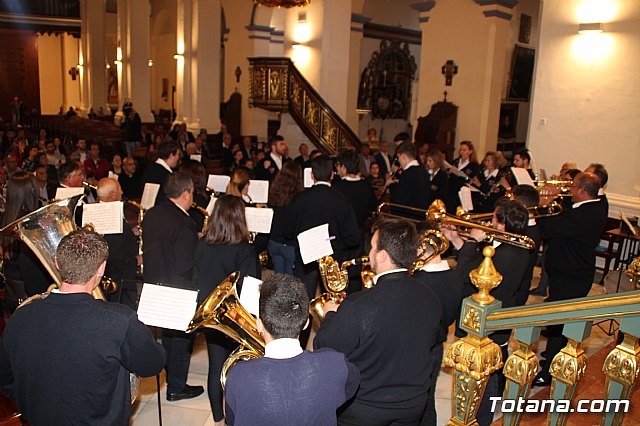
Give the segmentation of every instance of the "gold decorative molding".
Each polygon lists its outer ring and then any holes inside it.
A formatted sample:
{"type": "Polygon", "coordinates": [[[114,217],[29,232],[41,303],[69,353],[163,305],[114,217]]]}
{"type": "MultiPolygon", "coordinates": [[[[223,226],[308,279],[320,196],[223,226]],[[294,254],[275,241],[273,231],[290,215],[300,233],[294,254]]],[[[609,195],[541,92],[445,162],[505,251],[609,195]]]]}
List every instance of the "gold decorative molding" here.
{"type": "Polygon", "coordinates": [[[608,355],[603,366],[603,371],[607,378],[628,386],[633,386],[640,373],[640,348],[638,344],[638,339],[630,335],[625,335],[624,341],[613,349],[608,355]]]}
{"type": "MultiPolygon", "coordinates": [[[[581,347],[581,343],[569,338],[567,345],[554,358],[549,369],[550,374],[556,379],[571,386],[575,386],[582,378],[586,369],[587,363],[587,359],[586,355],[581,347]]],[[[555,384],[553,382],[551,392],[553,395],[553,388],[555,384]]]]}
{"type": "Polygon", "coordinates": [[[481,327],[481,315],[479,311],[476,307],[469,303],[465,301],[463,308],[462,325],[463,326],[477,333],[480,333],[481,327]]]}
{"type": "Polygon", "coordinates": [[[469,276],[473,285],[477,287],[479,291],[471,296],[474,301],[482,305],[488,305],[494,302],[495,298],[490,295],[490,291],[499,286],[503,278],[501,274],[498,273],[491,259],[495,254],[495,249],[490,246],[486,246],[483,251],[484,260],[478,268],[470,272],[469,276]]]}
{"type": "Polygon", "coordinates": [[[539,365],[538,360],[534,353],[526,343],[519,342],[519,348],[510,355],[506,361],[503,370],[505,377],[519,385],[523,386],[531,383],[536,376],[539,365]]]}

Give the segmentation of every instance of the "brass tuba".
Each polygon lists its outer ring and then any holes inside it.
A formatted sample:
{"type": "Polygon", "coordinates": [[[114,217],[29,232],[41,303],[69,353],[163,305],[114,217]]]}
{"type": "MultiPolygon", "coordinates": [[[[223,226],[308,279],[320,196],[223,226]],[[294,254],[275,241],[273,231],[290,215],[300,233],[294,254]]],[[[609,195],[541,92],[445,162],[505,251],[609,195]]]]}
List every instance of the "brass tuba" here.
{"type": "Polygon", "coordinates": [[[408,272],[412,275],[432,260],[446,251],[449,247],[449,242],[445,236],[440,231],[432,229],[428,229],[423,234],[419,242],[418,249],[421,253],[416,260],[414,260],[408,272]],[[432,253],[427,255],[427,248],[431,247],[432,253]]]}
{"type": "Polygon", "coordinates": [[[535,242],[529,237],[504,231],[500,231],[484,225],[468,220],[461,219],[453,215],[447,214],[444,204],[441,200],[435,200],[428,209],[427,217],[428,219],[441,225],[446,224],[455,226],[459,228],[462,234],[467,230],[473,228],[483,231],[487,236],[487,241],[493,241],[493,240],[512,245],[532,251],[535,247],[535,242]]]}
{"type": "Polygon", "coordinates": [[[255,318],[242,306],[235,288],[240,276],[240,272],[234,272],[223,281],[218,286],[199,307],[189,325],[186,332],[191,333],[202,327],[210,328],[220,331],[240,344],[224,363],[220,379],[223,389],[224,387],[229,369],[239,361],[246,361],[264,356],[265,341],[257,330],[255,318]]]}

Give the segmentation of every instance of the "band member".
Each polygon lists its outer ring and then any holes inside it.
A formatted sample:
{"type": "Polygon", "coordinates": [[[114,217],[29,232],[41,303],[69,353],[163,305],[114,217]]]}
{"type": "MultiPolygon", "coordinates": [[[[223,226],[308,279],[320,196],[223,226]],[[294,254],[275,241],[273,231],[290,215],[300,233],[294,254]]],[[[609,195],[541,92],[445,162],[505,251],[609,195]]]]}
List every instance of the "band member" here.
{"type": "MultiPolygon", "coordinates": [[[[67,188],[83,188],[84,174],[82,167],[74,162],[67,162],[58,168],[58,178],[60,187],[67,188]]],[[[82,200],[87,203],[96,203],[97,195],[93,189],[87,188],[85,191],[85,196],[82,200]]]]}
{"type": "MultiPolygon", "coordinates": [[[[105,271],[105,275],[117,282],[120,286],[121,290],[117,293],[110,296],[109,300],[119,302],[125,304],[131,308],[136,310],[137,294],[137,269],[142,260],[138,255],[138,242],[131,228],[123,217],[122,233],[116,234],[106,234],[105,237],[109,247],[109,254],[105,271]]],[[[123,193],[120,185],[117,180],[110,178],[103,178],[98,183],[97,189],[98,201],[104,203],[121,201],[123,193]]]]}
{"type": "Polygon", "coordinates": [[[158,374],[165,364],[165,351],[154,339],[150,331],[137,318],[135,312],[125,306],[95,300],[91,294],[100,281],[105,268],[108,251],[107,242],[98,233],[77,229],[64,237],[57,248],[56,263],[62,278],[61,287],[40,300],[36,300],[17,310],[8,322],[0,349],[0,388],[16,399],[19,408],[30,424],[55,425],[75,423],[85,424],[128,425],[131,412],[130,371],[144,378],[158,374]]]}
{"type": "Polygon", "coordinates": [[[391,196],[391,203],[405,205],[421,209],[427,209],[430,193],[428,183],[429,179],[426,170],[420,166],[416,158],[416,149],[413,144],[406,142],[397,147],[396,153],[398,160],[403,171],[397,182],[389,178],[387,181],[391,196]]]}
{"type": "Polygon", "coordinates": [[[366,219],[370,217],[372,213],[377,207],[377,200],[371,186],[358,175],[359,165],[358,154],[352,150],[347,150],[339,155],[337,161],[336,166],[338,173],[338,177],[334,177],[332,181],[331,186],[346,196],[351,202],[355,212],[359,227],[363,230],[366,219]]]}
{"type": "MultiPolygon", "coordinates": [[[[603,206],[603,200],[599,199],[600,179],[593,173],[581,173],[575,177],[571,190],[573,207],[564,211],[561,215],[540,220],[542,238],[549,244],[544,266],[549,276],[549,301],[563,300],[587,296],[592,285],[595,272],[595,249],[599,242],[601,234],[607,219],[607,214],[603,206]]],[[[542,370],[534,381],[533,386],[546,386],[552,381],[549,372],[550,362],[566,343],[566,339],[562,335],[562,325],[548,327],[549,336],[546,358],[541,364],[542,370]]]]}
{"type": "MultiPolygon", "coordinates": [[[[247,228],[243,201],[239,198],[231,195],[222,195],[215,204],[206,234],[198,243],[195,252],[193,281],[194,285],[199,290],[199,304],[203,303],[207,298],[227,276],[236,271],[240,272],[242,280],[246,276],[251,276],[259,279],[261,275],[260,264],[252,246],[248,243],[249,237],[249,232],[247,228]]],[[[220,380],[220,375],[225,361],[230,354],[238,345],[217,330],[205,329],[209,362],[208,384],[207,389],[211,407],[216,424],[223,425],[225,418],[223,410],[223,395],[220,380]]],[[[243,281],[239,281],[237,292],[241,293],[243,281]]]]}
{"type": "Polygon", "coordinates": [[[513,161],[513,167],[526,169],[531,178],[535,180],[535,174],[531,168],[531,156],[529,150],[523,149],[518,151],[514,154],[513,161]]]}
{"type": "MultiPolygon", "coordinates": [[[[450,268],[448,262],[437,255],[432,258],[426,265],[414,273],[413,277],[431,289],[436,293],[441,304],[442,317],[437,335],[436,343],[431,352],[433,363],[428,398],[425,412],[420,424],[424,426],[437,424],[437,416],[435,402],[435,388],[443,357],[443,344],[447,339],[449,326],[457,320],[460,309],[460,304],[462,299],[463,281],[458,271],[450,268]]],[[[426,231],[430,229],[437,229],[437,225],[424,220],[417,227],[419,237],[426,231]]],[[[428,244],[425,252],[418,251],[418,256],[433,256],[433,248],[428,244]]]]}
{"type": "MultiPolygon", "coordinates": [[[[144,264],[144,283],[156,283],[185,288],[192,288],[192,278],[195,246],[197,242],[197,231],[193,222],[186,211],[192,206],[194,187],[192,180],[181,171],[170,175],[165,185],[166,198],[147,212],[142,223],[144,246],[143,260],[144,264]]],[[[186,384],[194,338],[194,335],[178,331],[165,329],[163,333],[163,345],[167,351],[167,400],[174,401],[196,397],[204,392],[203,386],[191,386],[186,384]]]]}
{"type": "MultiPolygon", "coordinates": [[[[525,249],[502,243],[494,242],[495,254],[492,259],[496,269],[503,277],[501,284],[491,291],[491,295],[501,302],[503,308],[517,306],[517,296],[529,262],[529,252],[525,249]]],[[[470,231],[468,240],[464,241],[456,231],[442,229],[445,235],[459,252],[457,269],[465,281],[463,292],[464,299],[477,291],[469,279],[469,272],[478,267],[483,260],[482,252],[479,248],[479,242],[485,240],[485,232],[475,228],[470,231]]],[[[504,231],[522,235],[526,233],[528,220],[528,212],[522,203],[502,198],[497,204],[492,220],[493,228],[499,231],[504,231]]],[[[501,371],[497,371],[491,375],[477,415],[477,421],[482,426],[491,424],[493,417],[490,400],[492,396],[502,395],[506,381],[501,371]]],[[[501,347],[503,359],[508,358],[508,342],[511,330],[493,332],[489,337],[501,347]]]]}
{"type": "Polygon", "coordinates": [[[137,167],[135,158],[130,157],[126,157],[123,159],[122,172],[118,177],[118,180],[122,188],[124,198],[128,200],[136,200],[142,198],[142,188],[141,179],[142,177],[140,172],[136,170],[137,167]]]}
{"type": "Polygon", "coordinates": [[[603,201],[602,206],[608,216],[609,205],[607,197],[604,190],[607,184],[608,180],[608,173],[604,165],[597,163],[591,163],[589,167],[585,169],[585,173],[593,173],[598,177],[600,185],[600,189],[598,191],[598,198],[603,201]]]}
{"type": "Polygon", "coordinates": [[[506,162],[501,152],[488,151],[483,161],[483,170],[476,178],[472,179],[472,184],[478,188],[481,192],[473,192],[473,203],[475,207],[475,211],[483,213],[494,211],[497,200],[504,196],[505,192],[505,188],[500,183],[503,178],[505,178],[505,174],[502,170],[506,162]]]}
{"type": "Polygon", "coordinates": [[[297,338],[303,328],[309,326],[307,311],[309,300],[301,280],[291,276],[275,274],[263,282],[260,289],[259,314],[256,327],[266,343],[265,356],[255,360],[238,364],[230,371],[225,388],[227,425],[234,426],[263,424],[280,425],[336,424],[336,409],[355,394],[359,381],[359,371],[343,354],[330,349],[322,349],[311,352],[302,349],[297,338]]]}
{"type": "Polygon", "coordinates": [[[171,140],[163,140],[157,148],[158,159],[155,162],[147,166],[142,176],[141,185],[143,190],[146,183],[152,183],[159,184],[160,188],[155,199],[155,205],[160,204],[166,198],[165,193],[165,184],[169,176],[173,173],[172,169],[176,168],[181,156],[180,144],[171,140]]]}
{"type": "Polygon", "coordinates": [[[382,220],[376,223],[369,255],[376,285],[371,289],[349,295],[339,306],[329,302],[324,305],[325,317],[314,341],[314,349],[329,347],[344,353],[350,361],[360,369],[361,383],[355,396],[338,415],[338,425],[365,425],[417,424],[423,415],[427,401],[433,364],[431,349],[435,345],[442,315],[439,298],[433,291],[409,276],[406,269],[416,257],[417,237],[415,229],[411,223],[401,220],[382,220]]]}
{"type": "Polygon", "coordinates": [[[284,137],[280,135],[275,135],[270,142],[271,153],[270,151],[269,156],[259,161],[256,167],[256,179],[265,180],[273,181],[278,172],[282,169],[283,163],[287,161],[285,153],[286,151],[286,146],[284,137]]]}
{"type": "Polygon", "coordinates": [[[429,204],[435,200],[438,199],[446,202],[449,192],[449,184],[450,182],[449,177],[443,167],[444,157],[441,151],[434,147],[427,152],[426,163],[429,179],[429,191],[430,195],[429,204]]]}

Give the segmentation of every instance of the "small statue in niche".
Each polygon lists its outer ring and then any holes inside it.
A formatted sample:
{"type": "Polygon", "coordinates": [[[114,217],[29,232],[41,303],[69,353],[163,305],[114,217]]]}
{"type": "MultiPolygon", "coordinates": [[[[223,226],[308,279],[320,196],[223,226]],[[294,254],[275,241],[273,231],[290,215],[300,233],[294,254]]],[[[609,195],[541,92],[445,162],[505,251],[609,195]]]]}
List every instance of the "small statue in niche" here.
{"type": "Polygon", "coordinates": [[[360,80],[358,95],[357,108],[364,110],[371,108],[369,104],[371,95],[370,86],[370,75],[369,68],[366,66],[361,75],[360,80]]]}

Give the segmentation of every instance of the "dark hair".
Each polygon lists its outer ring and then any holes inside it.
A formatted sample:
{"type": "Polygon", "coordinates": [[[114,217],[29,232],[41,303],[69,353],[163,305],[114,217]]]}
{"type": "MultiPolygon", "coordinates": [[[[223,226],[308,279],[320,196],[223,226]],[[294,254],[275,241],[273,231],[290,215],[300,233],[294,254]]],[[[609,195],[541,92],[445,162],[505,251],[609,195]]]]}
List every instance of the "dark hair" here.
{"type": "Polygon", "coordinates": [[[250,181],[250,171],[245,167],[240,166],[234,169],[231,175],[230,180],[225,191],[227,195],[232,195],[238,197],[242,197],[242,192],[245,187],[250,181]]]}
{"type": "Polygon", "coordinates": [[[297,161],[289,161],[284,163],[281,171],[276,176],[271,186],[269,194],[269,202],[270,206],[279,207],[287,205],[290,203],[293,197],[304,190],[301,167],[297,161]]]}
{"type": "Polygon", "coordinates": [[[345,166],[348,174],[357,174],[359,170],[359,158],[357,153],[353,150],[349,149],[350,150],[345,150],[339,154],[337,161],[341,164],[345,166]]]}
{"type": "Polygon", "coordinates": [[[186,173],[192,180],[194,184],[194,188],[196,192],[201,194],[206,195],[207,177],[206,170],[203,164],[197,161],[188,159],[182,162],[181,166],[179,167],[179,171],[186,173]]]}
{"type": "Polygon", "coordinates": [[[471,153],[469,159],[470,163],[476,163],[478,162],[477,158],[477,154],[473,144],[472,141],[466,140],[460,142],[460,145],[466,145],[471,151],[471,153]]]}
{"type": "Polygon", "coordinates": [[[433,159],[434,162],[436,166],[437,171],[438,170],[443,168],[443,156],[441,151],[437,148],[430,148],[425,157],[433,159]]]}
{"type": "Polygon", "coordinates": [[[166,181],[164,190],[165,194],[168,198],[177,198],[186,191],[190,191],[194,189],[194,184],[190,176],[186,173],[182,171],[178,171],[171,174],[166,181]]]}
{"type": "Polygon", "coordinates": [[[333,163],[332,159],[324,155],[321,155],[312,159],[311,166],[314,178],[319,181],[323,181],[328,182],[331,180],[333,169],[333,163]]]}
{"type": "Polygon", "coordinates": [[[407,156],[412,159],[416,159],[416,157],[417,153],[416,148],[412,143],[408,142],[404,142],[398,146],[395,152],[398,157],[400,154],[404,154],[407,156]]]}
{"type": "Polygon", "coordinates": [[[406,132],[399,132],[394,138],[394,142],[397,142],[402,141],[403,143],[405,142],[409,142],[410,140],[410,135],[406,132]]]}
{"type": "Polygon", "coordinates": [[[608,180],[608,173],[606,169],[603,164],[597,163],[591,163],[588,167],[594,169],[593,173],[599,178],[600,182],[600,187],[604,187],[607,184],[608,180]]]}
{"type": "Polygon", "coordinates": [[[570,169],[565,172],[565,173],[571,177],[571,179],[575,179],[575,178],[578,174],[582,173],[582,171],[578,169],[570,169]]]}
{"type": "Polygon", "coordinates": [[[206,233],[204,237],[207,244],[211,245],[216,244],[238,244],[249,239],[249,232],[247,228],[244,203],[240,197],[229,195],[223,195],[217,199],[211,215],[206,233]]]}
{"type": "Polygon", "coordinates": [[[593,199],[597,198],[600,187],[600,180],[596,173],[581,173],[574,178],[574,185],[577,187],[582,189],[593,199]]]}
{"type": "Polygon", "coordinates": [[[31,173],[24,171],[15,171],[7,182],[6,207],[2,221],[2,225],[5,226],[13,222],[21,217],[34,211],[39,207],[38,188],[35,179],[31,173]]]}
{"type": "Polygon", "coordinates": [[[530,154],[528,149],[522,149],[520,150],[519,150],[514,153],[514,158],[516,154],[517,155],[520,156],[523,160],[527,160],[527,162],[531,163],[531,159],[530,154]]]}
{"type": "Polygon", "coordinates": [[[64,181],[67,177],[75,171],[78,170],[82,170],[82,167],[77,164],[76,162],[70,161],[61,165],[58,170],[58,178],[60,182],[64,181]]]}
{"type": "Polygon", "coordinates": [[[525,206],[522,202],[514,200],[510,200],[506,198],[501,198],[496,204],[495,215],[498,222],[505,225],[505,231],[517,234],[525,234],[527,228],[529,216],[525,206]]]}
{"type": "Polygon", "coordinates": [[[273,274],[262,283],[260,288],[259,309],[259,317],[268,333],[274,338],[296,338],[302,330],[308,318],[309,299],[302,281],[294,276],[283,274],[273,274]]]}
{"type": "Polygon", "coordinates": [[[286,139],[282,136],[280,135],[276,135],[272,137],[270,141],[270,146],[275,145],[280,141],[284,141],[286,139]]]}
{"type": "Polygon", "coordinates": [[[415,226],[407,220],[386,218],[377,220],[373,227],[373,233],[378,232],[378,236],[377,251],[385,250],[388,254],[396,267],[408,268],[416,258],[418,238],[415,226]]]}
{"type": "Polygon", "coordinates": [[[63,238],[57,248],[56,253],[56,258],[61,277],[63,282],[74,285],[86,284],[96,273],[101,264],[107,259],[109,252],[108,244],[104,238],[96,232],[83,229],[78,229],[70,233],[63,238]]]}
{"type": "Polygon", "coordinates": [[[539,205],[540,201],[540,197],[539,193],[536,188],[530,185],[515,185],[511,191],[515,199],[523,203],[525,207],[533,207],[539,205]]]}
{"type": "Polygon", "coordinates": [[[173,154],[177,154],[180,149],[180,145],[176,142],[170,139],[165,139],[158,145],[157,150],[157,154],[158,158],[165,160],[173,154]]]}

